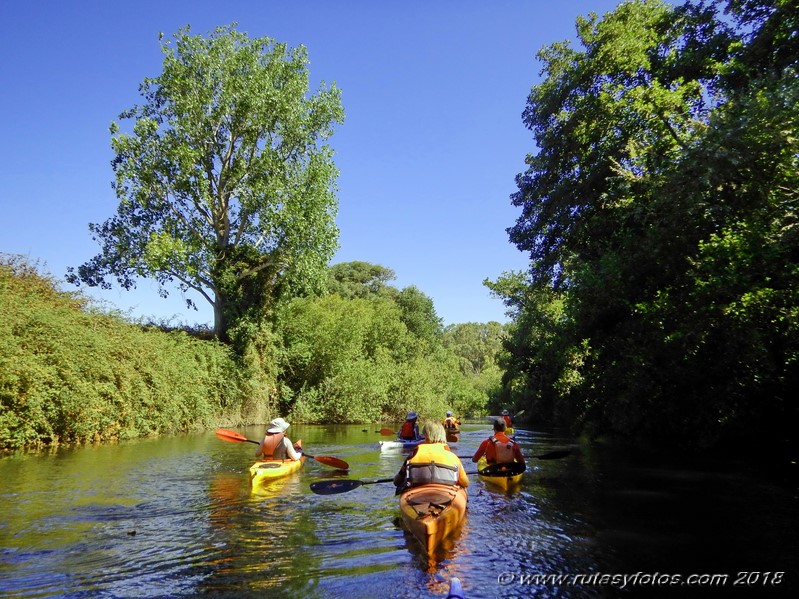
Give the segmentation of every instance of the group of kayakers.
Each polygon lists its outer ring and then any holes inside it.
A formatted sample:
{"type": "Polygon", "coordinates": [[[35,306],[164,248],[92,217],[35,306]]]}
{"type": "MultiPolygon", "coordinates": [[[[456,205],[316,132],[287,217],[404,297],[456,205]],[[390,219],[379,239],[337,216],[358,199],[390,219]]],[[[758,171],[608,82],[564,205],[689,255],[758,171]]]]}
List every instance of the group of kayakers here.
{"type": "MultiPolygon", "coordinates": [[[[469,479],[458,456],[452,452],[447,444],[447,432],[458,429],[459,423],[449,410],[443,422],[430,420],[424,423],[420,433],[417,412],[410,411],[398,434],[398,439],[421,441],[396,475],[394,481],[398,494],[416,486],[434,484],[468,487],[469,479]]],[[[471,459],[476,463],[484,456],[489,465],[518,463],[524,465],[525,459],[518,444],[505,431],[514,424],[507,410],[503,410],[501,416],[493,422],[493,434],[483,440],[471,459]]],[[[256,451],[256,456],[262,459],[299,460],[302,454],[292,443],[286,434],[289,424],[281,417],[271,421],[264,437],[256,451]]]]}
{"type": "MultiPolygon", "coordinates": [[[[446,417],[442,423],[430,420],[424,423],[420,434],[418,424],[418,416],[416,412],[410,411],[398,434],[398,440],[423,440],[404,463],[394,480],[398,494],[412,487],[434,483],[449,485],[458,485],[464,488],[468,487],[469,481],[458,456],[452,452],[446,443],[448,431],[459,430],[459,423],[450,410],[446,412],[446,417]]],[[[506,434],[507,429],[514,425],[508,410],[503,410],[500,418],[495,419],[493,423],[493,434],[482,442],[471,459],[476,463],[484,456],[488,466],[517,463],[525,466],[525,460],[520,448],[514,439],[506,434]]]]}

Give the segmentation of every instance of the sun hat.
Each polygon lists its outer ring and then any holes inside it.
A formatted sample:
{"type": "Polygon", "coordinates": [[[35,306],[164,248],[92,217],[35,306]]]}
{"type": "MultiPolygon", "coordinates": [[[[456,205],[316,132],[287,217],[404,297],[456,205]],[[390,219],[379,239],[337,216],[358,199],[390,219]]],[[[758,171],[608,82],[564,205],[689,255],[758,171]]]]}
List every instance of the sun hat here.
{"type": "Polygon", "coordinates": [[[503,415],[507,415],[509,414],[508,410],[502,410],[501,414],[503,415]]]}
{"type": "Polygon", "coordinates": [[[451,411],[447,411],[446,414],[447,417],[452,416],[452,412],[451,411]]]}
{"type": "Polygon", "coordinates": [[[276,418],[270,422],[270,426],[267,430],[268,433],[280,433],[285,432],[289,427],[291,425],[282,418],[276,418]]]}
{"type": "Polygon", "coordinates": [[[417,419],[417,415],[416,412],[412,411],[410,412],[408,412],[406,419],[407,420],[413,420],[417,419]]]}

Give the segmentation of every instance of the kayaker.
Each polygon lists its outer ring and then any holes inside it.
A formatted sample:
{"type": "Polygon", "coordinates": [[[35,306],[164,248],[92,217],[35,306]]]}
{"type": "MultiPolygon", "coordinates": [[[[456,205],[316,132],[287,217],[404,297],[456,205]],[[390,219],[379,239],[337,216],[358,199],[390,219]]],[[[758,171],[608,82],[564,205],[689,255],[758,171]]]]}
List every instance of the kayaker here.
{"type": "Polygon", "coordinates": [[[476,463],[484,454],[489,465],[498,464],[504,464],[518,462],[525,465],[525,460],[518,444],[512,439],[506,435],[506,424],[504,419],[496,419],[493,424],[494,434],[482,442],[473,456],[472,461],[476,463]]]}
{"type": "Polygon", "coordinates": [[[458,456],[451,452],[446,444],[446,434],[442,424],[436,421],[429,421],[424,423],[421,431],[426,440],[416,447],[412,455],[406,460],[393,480],[399,494],[413,487],[431,484],[440,484],[450,486],[468,487],[469,479],[458,456]]]}
{"type": "Polygon", "coordinates": [[[419,433],[419,431],[416,412],[410,411],[407,415],[406,420],[401,427],[400,431],[398,433],[398,439],[403,440],[419,440],[422,438],[419,433]]]}
{"type": "Polygon", "coordinates": [[[301,455],[295,448],[289,438],[285,435],[285,431],[289,428],[290,424],[282,418],[279,417],[272,420],[261,443],[257,449],[255,455],[263,459],[286,460],[292,460],[296,461],[301,459],[301,455]]]}
{"type": "Polygon", "coordinates": [[[514,424],[508,410],[504,409],[506,410],[502,410],[501,414],[506,426],[506,428],[513,428],[514,424]]]}
{"type": "Polygon", "coordinates": [[[443,427],[444,425],[445,430],[455,430],[459,429],[459,423],[455,417],[453,416],[451,411],[446,411],[446,417],[443,422],[443,427]]]}

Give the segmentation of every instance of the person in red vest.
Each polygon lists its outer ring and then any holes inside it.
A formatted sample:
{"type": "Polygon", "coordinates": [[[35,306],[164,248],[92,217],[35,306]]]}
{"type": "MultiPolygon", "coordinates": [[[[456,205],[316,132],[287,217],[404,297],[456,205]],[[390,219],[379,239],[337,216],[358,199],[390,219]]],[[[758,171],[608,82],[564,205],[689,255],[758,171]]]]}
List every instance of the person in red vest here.
{"type": "Polygon", "coordinates": [[[291,425],[282,418],[275,418],[271,422],[261,443],[257,449],[255,455],[265,460],[299,460],[301,457],[301,453],[297,451],[291,441],[284,433],[291,425]]]}
{"type": "Polygon", "coordinates": [[[406,420],[398,433],[398,439],[403,440],[418,440],[422,439],[419,431],[416,412],[412,411],[407,414],[406,420]]]}
{"type": "Polygon", "coordinates": [[[504,464],[517,462],[525,465],[525,460],[521,451],[517,443],[505,434],[506,426],[504,419],[496,419],[493,425],[494,434],[482,442],[473,456],[472,461],[476,463],[484,454],[489,465],[498,464],[504,464]]]}
{"type": "Polygon", "coordinates": [[[508,410],[503,410],[501,414],[506,426],[506,428],[513,428],[514,425],[511,417],[508,410]]]}

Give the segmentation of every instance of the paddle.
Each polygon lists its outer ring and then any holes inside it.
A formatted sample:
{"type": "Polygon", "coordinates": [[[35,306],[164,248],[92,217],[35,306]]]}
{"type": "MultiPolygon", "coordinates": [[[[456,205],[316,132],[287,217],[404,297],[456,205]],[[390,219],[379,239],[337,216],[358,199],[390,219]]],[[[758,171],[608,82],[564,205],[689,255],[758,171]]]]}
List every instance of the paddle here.
{"type": "MultiPolygon", "coordinates": [[[[309,454],[303,450],[302,452],[305,456],[313,459],[321,463],[331,467],[343,470],[348,470],[349,466],[347,462],[338,458],[330,456],[314,456],[309,454]]],[[[258,441],[248,439],[239,433],[228,429],[217,429],[215,432],[216,436],[222,440],[230,442],[249,442],[259,445],[262,444],[258,441]]]]}
{"type": "Polygon", "coordinates": [[[378,431],[381,435],[386,436],[395,436],[397,433],[391,429],[387,428],[382,428],[378,431]]]}
{"type": "MultiPolygon", "coordinates": [[[[540,455],[527,457],[526,459],[536,459],[545,460],[560,459],[566,457],[573,452],[570,450],[556,450],[540,455]]],[[[459,459],[472,459],[472,456],[468,456],[458,455],[459,459]]]]}
{"type": "MultiPolygon", "coordinates": [[[[355,489],[365,485],[377,484],[393,482],[394,478],[388,478],[369,481],[353,479],[329,480],[317,481],[310,485],[311,490],[316,494],[323,495],[341,494],[355,489]]],[[[467,472],[466,475],[475,475],[479,472],[467,472]]]]}

